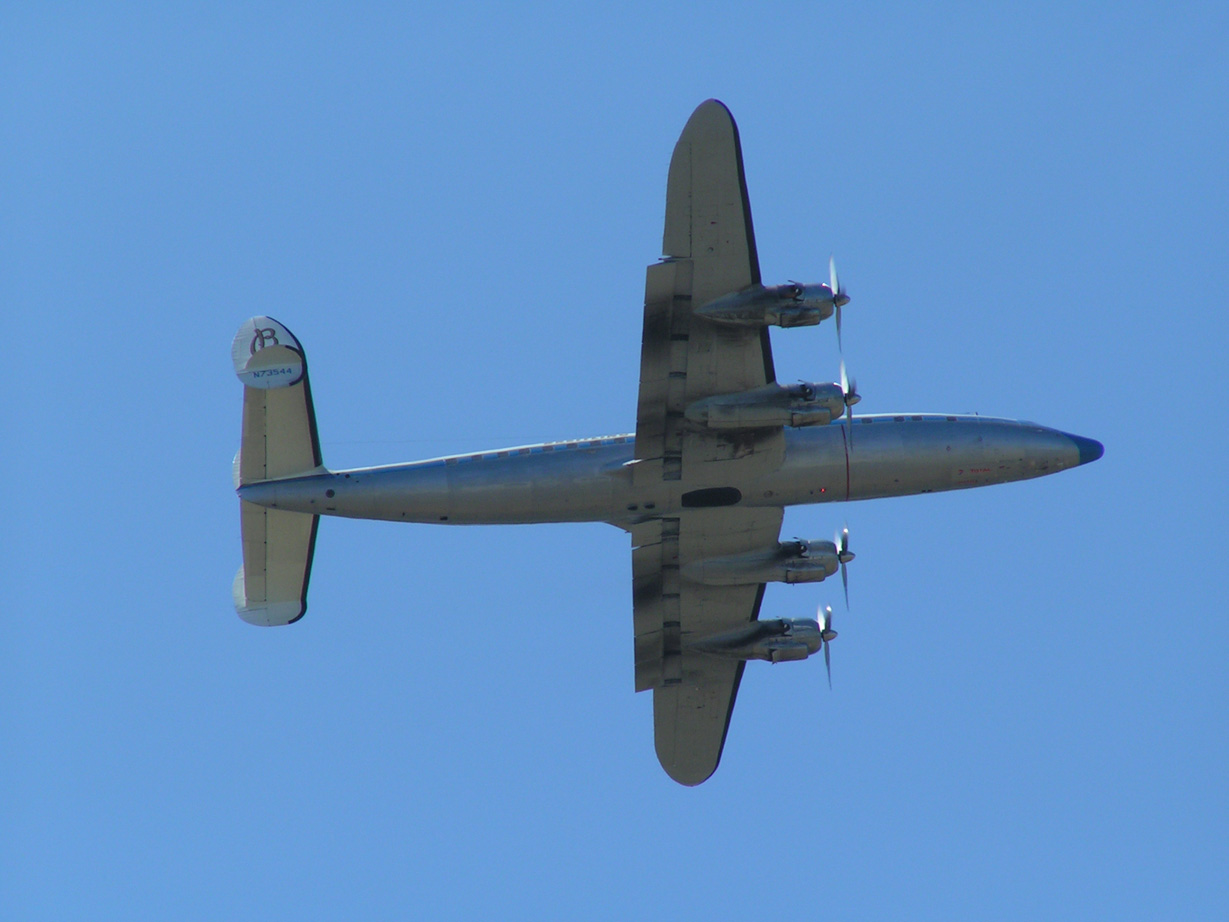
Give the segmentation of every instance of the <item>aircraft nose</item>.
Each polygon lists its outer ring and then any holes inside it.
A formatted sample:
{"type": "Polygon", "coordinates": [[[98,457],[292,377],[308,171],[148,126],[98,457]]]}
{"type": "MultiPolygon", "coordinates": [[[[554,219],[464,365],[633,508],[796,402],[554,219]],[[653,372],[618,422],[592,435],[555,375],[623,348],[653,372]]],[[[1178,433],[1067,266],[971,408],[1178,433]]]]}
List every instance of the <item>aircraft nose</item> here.
{"type": "Polygon", "coordinates": [[[1079,457],[1078,464],[1083,465],[1097,460],[1104,455],[1104,447],[1100,441],[1068,433],[1063,433],[1074,442],[1078,450],[1079,457]]]}

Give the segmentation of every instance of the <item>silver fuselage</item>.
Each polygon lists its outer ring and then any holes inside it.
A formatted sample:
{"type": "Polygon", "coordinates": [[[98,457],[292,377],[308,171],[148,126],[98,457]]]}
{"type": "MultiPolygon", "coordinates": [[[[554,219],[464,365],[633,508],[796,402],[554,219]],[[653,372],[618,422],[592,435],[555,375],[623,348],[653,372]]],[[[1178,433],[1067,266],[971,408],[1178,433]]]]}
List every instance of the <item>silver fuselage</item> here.
{"type": "Polygon", "coordinates": [[[633,486],[634,437],[629,435],[530,445],[395,465],[316,473],[297,478],[244,485],[238,489],[240,498],[263,506],[314,514],[437,524],[511,524],[600,521],[623,527],[699,505],[781,506],[909,495],[967,488],[1028,479],[1071,468],[1101,456],[1100,443],[1026,422],[970,416],[914,414],[859,416],[851,423],[785,430],[785,461],[774,472],[744,480],[702,482],[688,477],[686,491],[678,483],[660,482],[650,487],[633,486]]]}

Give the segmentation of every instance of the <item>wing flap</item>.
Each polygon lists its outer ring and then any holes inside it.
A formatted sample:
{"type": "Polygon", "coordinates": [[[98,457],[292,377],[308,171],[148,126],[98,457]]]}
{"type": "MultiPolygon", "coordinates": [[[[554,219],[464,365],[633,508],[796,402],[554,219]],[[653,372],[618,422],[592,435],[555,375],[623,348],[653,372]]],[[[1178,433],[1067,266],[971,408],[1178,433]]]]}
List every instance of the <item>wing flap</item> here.
{"type": "Polygon", "coordinates": [[[666,659],[680,650],[680,573],[678,539],[679,518],[654,520],[633,526],[633,587],[635,686],[637,692],[661,686],[665,681],[666,659]]]}
{"type": "Polygon", "coordinates": [[[688,312],[675,309],[676,292],[689,290],[691,269],[688,262],[664,262],[649,266],[647,270],[635,453],[640,462],[632,471],[636,484],[659,483],[664,479],[678,479],[681,469],[683,391],[687,369],[688,312]]]}

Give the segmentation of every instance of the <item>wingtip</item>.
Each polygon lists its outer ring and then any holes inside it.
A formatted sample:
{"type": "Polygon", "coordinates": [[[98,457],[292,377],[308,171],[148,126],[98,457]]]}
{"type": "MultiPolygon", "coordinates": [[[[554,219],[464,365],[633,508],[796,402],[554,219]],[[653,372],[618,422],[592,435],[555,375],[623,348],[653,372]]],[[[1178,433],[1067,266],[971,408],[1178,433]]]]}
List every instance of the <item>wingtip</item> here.
{"type": "Polygon", "coordinates": [[[693,112],[689,122],[696,119],[701,120],[708,114],[736,124],[731,111],[723,101],[715,98],[709,98],[697,106],[693,112]]]}
{"type": "Polygon", "coordinates": [[[716,771],[718,765],[714,765],[705,773],[688,774],[676,766],[669,766],[662,762],[662,767],[670,778],[678,784],[689,787],[696,787],[707,781],[716,771]]]}

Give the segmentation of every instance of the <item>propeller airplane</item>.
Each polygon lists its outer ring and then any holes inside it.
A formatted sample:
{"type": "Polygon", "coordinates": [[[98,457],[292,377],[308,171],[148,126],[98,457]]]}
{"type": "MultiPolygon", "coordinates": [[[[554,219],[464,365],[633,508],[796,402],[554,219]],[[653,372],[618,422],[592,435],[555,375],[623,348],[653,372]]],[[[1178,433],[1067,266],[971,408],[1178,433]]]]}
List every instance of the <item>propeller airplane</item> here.
{"type": "Polygon", "coordinates": [[[323,465],[303,347],[284,325],[266,316],[244,322],[231,345],[235,371],[244,385],[241,446],[233,465],[241,522],[243,562],[234,583],[235,608],[245,621],[264,626],[291,624],[303,616],[318,522],[322,515],[455,525],[599,521],[620,527],[632,537],[634,689],[652,692],[657,758],[670,777],[684,785],[700,785],[718,768],[745,663],[804,660],[822,650],[831,688],[832,609],[820,608],[815,619],[759,619],[766,584],[820,582],[839,571],[848,608],[849,530],[844,527],[833,540],[779,540],[784,506],[889,497],[976,487],[1040,477],[1094,461],[1104,453],[1100,442],[1028,422],[964,415],[852,415],[861,398],[842,358],[839,383],[777,384],[768,327],[814,326],[832,316],[840,344],[842,310],[850,301],[831,258],[827,284],[762,285],[737,128],[726,106],[711,99],[695,109],[675,148],[668,175],[663,257],[647,269],[638,403],[635,434],[527,445],[387,466],[333,471],[323,465]]]}

